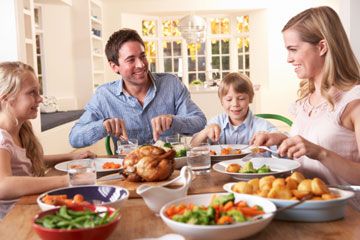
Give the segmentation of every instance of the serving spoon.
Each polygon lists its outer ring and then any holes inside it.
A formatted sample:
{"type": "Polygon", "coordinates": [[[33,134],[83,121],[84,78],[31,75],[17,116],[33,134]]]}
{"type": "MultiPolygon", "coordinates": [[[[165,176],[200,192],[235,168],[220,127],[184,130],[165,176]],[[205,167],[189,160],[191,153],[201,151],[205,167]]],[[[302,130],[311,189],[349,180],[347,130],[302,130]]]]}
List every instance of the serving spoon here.
{"type": "Polygon", "coordinates": [[[269,214],[273,214],[275,215],[280,212],[293,208],[303,203],[307,200],[311,199],[313,196],[313,194],[309,194],[303,197],[298,201],[292,204],[288,205],[284,207],[278,208],[277,210],[270,212],[265,213],[260,215],[258,215],[252,218],[252,220],[258,220],[262,219],[265,215],[269,214]]]}

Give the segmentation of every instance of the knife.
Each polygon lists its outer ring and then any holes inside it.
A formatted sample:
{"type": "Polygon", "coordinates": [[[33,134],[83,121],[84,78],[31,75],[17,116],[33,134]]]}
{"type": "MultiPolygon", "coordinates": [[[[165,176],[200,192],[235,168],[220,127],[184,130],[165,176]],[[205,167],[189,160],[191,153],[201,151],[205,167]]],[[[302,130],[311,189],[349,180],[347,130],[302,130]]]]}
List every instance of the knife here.
{"type": "Polygon", "coordinates": [[[328,185],[328,187],[331,187],[340,189],[344,190],[353,191],[357,192],[360,191],[360,186],[356,185],[328,185]]]}
{"type": "Polygon", "coordinates": [[[124,179],[126,178],[122,175],[124,171],[124,169],[122,168],[116,173],[110,174],[99,178],[96,180],[101,181],[105,181],[119,179],[124,179]]]}

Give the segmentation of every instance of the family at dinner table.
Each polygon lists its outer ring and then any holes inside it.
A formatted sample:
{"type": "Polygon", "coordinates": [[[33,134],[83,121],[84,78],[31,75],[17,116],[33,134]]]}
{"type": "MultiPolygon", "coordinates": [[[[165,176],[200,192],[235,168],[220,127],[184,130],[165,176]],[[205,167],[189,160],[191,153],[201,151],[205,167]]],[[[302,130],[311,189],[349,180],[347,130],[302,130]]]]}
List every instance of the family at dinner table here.
{"type": "MultiPolygon", "coordinates": [[[[229,73],[223,78],[218,87],[218,96],[224,112],[207,121],[203,112],[192,100],[188,89],[174,74],[150,72],[144,42],[135,30],[123,28],[113,33],[107,41],[105,52],[110,68],[119,75],[119,79],[99,86],[85,107],[85,111],[69,132],[69,142],[75,149],[92,145],[103,138],[110,136],[115,144],[119,138],[127,139],[136,138],[140,145],[154,143],[162,137],[177,134],[192,136],[190,145],[195,146],[205,142],[213,144],[241,144],[274,147],[280,157],[292,159],[301,163],[300,171],[307,177],[319,177],[329,184],[341,184],[360,185],[360,68],[338,14],[331,7],[323,6],[305,10],[290,19],[282,29],[282,33],[287,54],[287,62],[293,66],[300,83],[297,100],[290,105],[290,113],[294,122],[289,133],[280,132],[272,123],[253,114],[249,107],[254,97],[254,90],[251,81],[247,75],[236,72],[229,73]]],[[[68,175],[44,177],[46,169],[60,162],[76,159],[95,158],[95,154],[90,151],[52,155],[46,155],[32,128],[30,120],[37,117],[39,106],[42,102],[39,81],[32,67],[22,62],[1,62],[0,67],[0,218],[1,220],[21,196],[43,193],[51,189],[69,186],[68,175]]],[[[356,194],[350,203],[360,211],[360,195],[356,194]]]]}

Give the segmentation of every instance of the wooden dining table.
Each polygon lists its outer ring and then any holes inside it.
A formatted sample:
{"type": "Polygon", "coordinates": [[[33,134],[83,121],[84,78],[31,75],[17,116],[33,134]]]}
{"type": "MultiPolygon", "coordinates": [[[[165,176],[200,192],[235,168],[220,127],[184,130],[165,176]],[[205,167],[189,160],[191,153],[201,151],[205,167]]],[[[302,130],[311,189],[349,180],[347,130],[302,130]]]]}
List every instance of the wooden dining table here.
{"type": "MultiPolygon", "coordinates": [[[[250,237],[249,239],[265,239],[269,240],[290,239],[347,239],[360,239],[360,212],[348,205],[345,210],[345,217],[336,221],[316,223],[296,222],[273,220],[264,230],[257,234],[250,237]]],[[[121,207],[122,216],[115,230],[108,239],[113,240],[125,239],[154,238],[173,232],[165,223],[148,208],[143,200],[135,191],[136,185],[120,179],[103,181],[97,184],[114,185],[128,187],[130,192],[130,197],[121,207]]],[[[32,220],[35,215],[41,211],[36,202],[37,195],[22,197],[0,223],[0,239],[14,239],[18,240],[27,239],[40,239],[32,228],[32,220]]],[[[222,187],[225,183],[235,181],[230,176],[211,170],[209,174],[196,175],[191,184],[188,193],[190,195],[194,194],[224,192],[222,187]]],[[[53,170],[48,175],[62,174],[60,172],[53,170]]],[[[173,173],[178,175],[178,170],[173,173]]]]}

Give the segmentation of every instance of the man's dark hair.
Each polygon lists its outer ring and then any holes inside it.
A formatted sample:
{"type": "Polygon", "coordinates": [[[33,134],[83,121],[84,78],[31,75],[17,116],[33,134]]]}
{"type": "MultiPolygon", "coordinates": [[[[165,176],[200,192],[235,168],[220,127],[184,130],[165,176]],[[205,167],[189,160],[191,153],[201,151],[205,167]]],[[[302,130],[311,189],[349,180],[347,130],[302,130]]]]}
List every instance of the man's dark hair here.
{"type": "Polygon", "coordinates": [[[136,30],[124,28],[117,31],[112,34],[107,42],[105,49],[105,51],[107,58],[110,63],[110,61],[118,65],[119,65],[118,61],[119,55],[119,50],[122,46],[125,43],[131,41],[136,41],[140,43],[141,45],[145,47],[145,45],[142,39],[136,30]]]}

